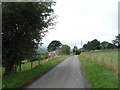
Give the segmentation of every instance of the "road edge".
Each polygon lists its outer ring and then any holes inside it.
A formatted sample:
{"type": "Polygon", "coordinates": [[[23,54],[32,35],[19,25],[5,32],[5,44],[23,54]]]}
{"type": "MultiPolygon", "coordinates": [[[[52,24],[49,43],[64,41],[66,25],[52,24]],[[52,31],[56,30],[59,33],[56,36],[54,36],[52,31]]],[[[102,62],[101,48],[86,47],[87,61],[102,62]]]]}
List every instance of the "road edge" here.
{"type": "Polygon", "coordinates": [[[88,80],[85,74],[84,69],[82,66],[82,64],[80,62],[79,56],[78,54],[78,58],[80,66],[81,74],[83,78],[85,87],[90,88],[91,88],[90,83],[89,85],[88,80]]]}
{"type": "Polygon", "coordinates": [[[40,78],[50,71],[59,64],[66,60],[68,58],[72,56],[70,56],[65,59],[61,61],[54,66],[48,69],[42,73],[35,77],[33,79],[28,82],[24,84],[19,87],[17,87],[23,89],[33,83],[39,78],[40,78]]]}

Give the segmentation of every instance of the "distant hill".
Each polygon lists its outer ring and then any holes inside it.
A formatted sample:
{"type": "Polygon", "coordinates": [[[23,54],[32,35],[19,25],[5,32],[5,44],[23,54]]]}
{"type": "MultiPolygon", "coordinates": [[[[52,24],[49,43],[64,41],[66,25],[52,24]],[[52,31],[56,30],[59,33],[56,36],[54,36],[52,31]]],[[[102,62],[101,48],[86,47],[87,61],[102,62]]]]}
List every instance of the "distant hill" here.
{"type": "Polygon", "coordinates": [[[47,50],[47,47],[43,46],[38,46],[39,49],[43,49],[47,50]]]}
{"type": "Polygon", "coordinates": [[[40,55],[45,53],[43,52],[46,52],[47,50],[47,48],[45,47],[38,47],[37,51],[35,52],[40,55]]]}

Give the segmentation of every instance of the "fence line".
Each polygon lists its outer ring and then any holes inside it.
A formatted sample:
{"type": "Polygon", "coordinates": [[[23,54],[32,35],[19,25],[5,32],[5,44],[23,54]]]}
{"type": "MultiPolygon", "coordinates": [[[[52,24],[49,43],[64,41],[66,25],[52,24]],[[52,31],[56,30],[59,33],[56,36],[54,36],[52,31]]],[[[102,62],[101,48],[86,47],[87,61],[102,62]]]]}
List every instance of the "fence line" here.
{"type": "MultiPolygon", "coordinates": [[[[29,65],[30,69],[32,69],[40,65],[41,65],[46,62],[55,58],[58,58],[56,57],[49,57],[49,58],[41,60],[32,61],[30,62],[28,61],[24,63],[21,62],[21,63],[18,68],[17,68],[19,72],[22,72],[22,66],[25,64],[30,63],[30,67],[29,65]],[[36,61],[37,64],[35,64],[36,61]]],[[[60,57],[60,56],[59,55],[59,57],[60,57]]]]}
{"type": "Polygon", "coordinates": [[[96,55],[93,54],[95,53],[89,53],[91,52],[87,53],[89,52],[85,53],[81,53],[89,59],[91,59],[91,60],[103,65],[104,66],[110,70],[116,73],[117,75],[118,73],[118,68],[117,70],[118,67],[114,65],[113,59],[112,55],[110,58],[109,56],[109,61],[107,63],[106,61],[105,57],[104,59],[105,55],[103,53],[102,56],[96,55]],[[116,67],[117,67],[117,68],[116,69],[116,67]]]}
{"type": "Polygon", "coordinates": [[[83,54],[86,53],[94,53],[105,52],[118,51],[120,51],[120,49],[108,49],[106,50],[102,50],[92,51],[82,52],[83,54]]]}

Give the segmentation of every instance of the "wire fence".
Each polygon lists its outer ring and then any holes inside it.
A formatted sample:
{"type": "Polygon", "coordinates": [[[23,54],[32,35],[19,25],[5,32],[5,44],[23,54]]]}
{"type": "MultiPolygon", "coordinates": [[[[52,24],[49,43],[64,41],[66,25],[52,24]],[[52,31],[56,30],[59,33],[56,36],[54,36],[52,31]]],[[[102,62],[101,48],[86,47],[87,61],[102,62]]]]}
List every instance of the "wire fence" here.
{"type": "Polygon", "coordinates": [[[17,69],[18,72],[29,70],[41,65],[48,61],[53,59],[58,57],[49,57],[47,58],[42,60],[28,61],[24,63],[22,61],[21,66],[19,65],[17,69]]]}
{"type": "MultiPolygon", "coordinates": [[[[112,56],[112,52],[111,55],[108,55],[109,53],[108,54],[104,53],[108,51],[100,52],[99,50],[99,54],[97,51],[97,53],[93,52],[95,53],[91,52],[87,52],[81,53],[89,59],[100,64],[101,65],[105,66],[105,67],[116,74],[118,74],[118,51],[117,53],[115,49],[115,51],[112,56]]],[[[110,51],[109,50],[109,52],[110,52],[110,51]]]]}
{"type": "MultiPolygon", "coordinates": [[[[46,62],[53,59],[58,58],[56,57],[49,57],[49,58],[41,60],[37,60],[33,61],[25,60],[21,62],[22,63],[16,66],[15,67],[15,71],[17,72],[21,72],[33,69],[34,68],[44,64],[46,62]]],[[[1,70],[0,74],[2,71],[2,76],[4,74],[5,70],[5,68],[1,67],[0,68],[0,72],[1,70]]]]}

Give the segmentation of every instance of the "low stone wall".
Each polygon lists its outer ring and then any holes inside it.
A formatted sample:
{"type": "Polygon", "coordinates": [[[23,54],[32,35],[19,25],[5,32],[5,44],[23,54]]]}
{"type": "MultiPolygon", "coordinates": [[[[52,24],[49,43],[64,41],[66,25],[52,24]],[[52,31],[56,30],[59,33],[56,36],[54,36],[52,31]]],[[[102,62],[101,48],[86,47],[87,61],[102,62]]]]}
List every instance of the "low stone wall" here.
{"type": "Polygon", "coordinates": [[[118,51],[120,51],[120,49],[110,49],[106,50],[101,50],[95,51],[83,52],[84,53],[94,53],[105,52],[118,51]]]}

